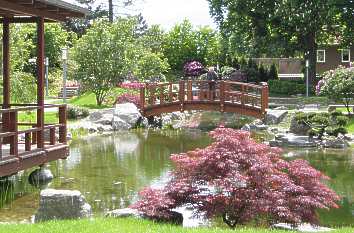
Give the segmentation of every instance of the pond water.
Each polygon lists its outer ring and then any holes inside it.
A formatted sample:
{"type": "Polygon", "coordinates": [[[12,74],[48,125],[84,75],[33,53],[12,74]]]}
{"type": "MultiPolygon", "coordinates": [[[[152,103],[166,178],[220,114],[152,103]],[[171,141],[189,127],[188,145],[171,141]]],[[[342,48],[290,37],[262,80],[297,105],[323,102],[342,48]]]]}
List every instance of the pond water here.
{"type": "MultiPolygon", "coordinates": [[[[59,189],[76,189],[81,191],[92,206],[95,215],[99,216],[109,210],[127,207],[136,200],[138,191],[146,186],[155,185],[160,185],[168,179],[168,173],[171,169],[172,165],[169,159],[170,154],[184,152],[197,148],[203,148],[211,142],[207,134],[197,130],[170,131],[166,130],[138,130],[129,132],[118,133],[113,135],[90,137],[73,141],[70,146],[70,155],[68,159],[51,163],[49,167],[52,171],[55,177],[48,187],[59,189]]],[[[354,224],[354,150],[314,150],[310,151],[300,150],[289,150],[284,153],[290,159],[302,157],[307,160],[314,166],[333,179],[328,183],[339,194],[343,197],[340,203],[341,209],[319,212],[323,225],[336,226],[354,224]]],[[[31,171],[29,170],[16,176],[13,181],[4,182],[0,180],[0,222],[28,222],[38,207],[39,197],[39,189],[28,184],[27,178],[31,171]]]]}

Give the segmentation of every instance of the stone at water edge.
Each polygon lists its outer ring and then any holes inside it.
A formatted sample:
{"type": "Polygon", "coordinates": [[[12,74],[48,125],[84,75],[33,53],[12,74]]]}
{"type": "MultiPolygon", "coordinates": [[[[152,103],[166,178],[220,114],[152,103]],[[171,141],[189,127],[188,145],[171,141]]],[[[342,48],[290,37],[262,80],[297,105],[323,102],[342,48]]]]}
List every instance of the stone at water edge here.
{"type": "Polygon", "coordinates": [[[41,191],[40,196],[40,205],[38,210],[35,216],[35,222],[47,221],[52,220],[74,219],[78,219],[91,217],[92,213],[91,207],[86,201],[83,195],[78,191],[64,190],[46,189],[41,191]]]}
{"type": "Polygon", "coordinates": [[[270,124],[278,124],[285,118],[288,113],[288,111],[286,110],[267,110],[267,112],[265,116],[265,124],[269,125],[270,124]]]}
{"type": "Polygon", "coordinates": [[[112,126],[114,130],[125,130],[133,128],[137,125],[140,120],[141,120],[142,116],[139,110],[134,104],[130,103],[125,103],[123,104],[117,104],[115,107],[114,111],[114,115],[112,123],[112,126]]]}
{"type": "Polygon", "coordinates": [[[132,217],[137,218],[148,219],[156,221],[170,223],[180,225],[184,224],[183,223],[183,215],[180,213],[175,211],[171,211],[171,217],[167,218],[151,218],[145,215],[137,210],[129,208],[126,208],[122,209],[118,209],[107,212],[105,216],[107,217],[120,218],[132,217]]]}
{"type": "Polygon", "coordinates": [[[143,218],[143,215],[137,210],[129,208],[126,208],[122,209],[118,209],[110,211],[105,214],[106,217],[121,218],[130,217],[139,218],[143,218]]]}
{"type": "Polygon", "coordinates": [[[49,183],[54,177],[52,173],[48,168],[42,167],[41,168],[34,170],[29,176],[28,180],[31,185],[38,186],[44,185],[49,183]]]}
{"type": "Polygon", "coordinates": [[[305,223],[301,224],[296,227],[295,228],[290,225],[292,224],[282,223],[277,223],[279,224],[274,224],[273,227],[276,228],[287,230],[295,230],[301,232],[316,232],[314,233],[321,232],[329,232],[333,230],[333,229],[325,227],[310,225],[312,224],[305,223]]]}

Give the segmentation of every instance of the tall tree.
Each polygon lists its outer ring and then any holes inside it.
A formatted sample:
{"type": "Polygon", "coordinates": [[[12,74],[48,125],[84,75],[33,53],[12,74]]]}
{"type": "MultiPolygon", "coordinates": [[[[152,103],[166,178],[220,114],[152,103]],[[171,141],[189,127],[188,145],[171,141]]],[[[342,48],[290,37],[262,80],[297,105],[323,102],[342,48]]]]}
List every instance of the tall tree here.
{"type": "Polygon", "coordinates": [[[229,36],[230,47],[237,43],[241,46],[236,48],[242,55],[253,56],[259,56],[265,54],[269,56],[279,55],[288,56],[295,55],[299,53],[310,62],[310,80],[313,81],[316,74],[316,52],[317,44],[322,44],[328,42],[328,38],[333,37],[343,42],[352,43],[353,29],[353,0],[311,0],[307,1],[297,0],[263,0],[259,1],[255,0],[244,1],[240,0],[208,0],[210,4],[211,13],[218,23],[224,35],[229,36]]]}

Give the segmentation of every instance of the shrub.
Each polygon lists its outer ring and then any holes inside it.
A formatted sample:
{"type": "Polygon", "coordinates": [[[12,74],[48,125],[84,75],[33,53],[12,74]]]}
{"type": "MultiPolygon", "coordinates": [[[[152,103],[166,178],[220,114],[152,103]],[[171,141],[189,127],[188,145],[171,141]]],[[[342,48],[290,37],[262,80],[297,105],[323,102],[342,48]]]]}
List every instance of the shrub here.
{"type": "Polygon", "coordinates": [[[69,105],[68,104],[67,111],[67,118],[70,119],[74,119],[72,120],[84,118],[88,116],[89,114],[89,110],[86,108],[80,107],[69,105]]]}
{"type": "Polygon", "coordinates": [[[164,188],[158,189],[147,188],[139,194],[141,199],[131,207],[139,210],[151,217],[169,217],[173,208],[188,204],[194,207],[195,214],[205,214],[206,218],[222,217],[223,221],[232,228],[239,224],[251,222],[272,224],[278,222],[285,222],[296,225],[302,222],[318,223],[316,209],[337,208],[338,196],[321,181],[330,179],[319,171],[311,167],[307,161],[301,160],[287,161],[282,159],[280,149],[272,148],[267,145],[258,143],[251,139],[249,132],[242,131],[225,128],[219,128],[209,133],[215,141],[205,149],[197,149],[190,152],[178,154],[171,157],[175,165],[175,169],[171,174],[171,179],[164,188]]]}
{"type": "Polygon", "coordinates": [[[114,104],[131,103],[135,104],[140,110],[141,107],[140,100],[140,96],[136,94],[127,93],[121,94],[123,95],[118,96],[114,104]]]}
{"type": "Polygon", "coordinates": [[[275,64],[273,63],[270,68],[269,71],[268,76],[268,80],[277,80],[278,78],[278,74],[277,69],[275,64]]]}
{"type": "Polygon", "coordinates": [[[326,113],[304,113],[300,112],[295,114],[295,119],[298,124],[306,124],[312,129],[308,132],[309,136],[313,137],[317,136],[320,140],[323,136],[325,132],[326,133],[331,136],[338,136],[339,133],[345,134],[348,132],[345,128],[349,120],[349,119],[340,112],[326,113]]]}
{"type": "Polygon", "coordinates": [[[203,72],[204,74],[205,69],[203,65],[200,62],[196,61],[190,61],[192,62],[187,62],[184,66],[183,70],[185,78],[186,77],[193,77],[200,76],[203,72]]]}
{"type": "Polygon", "coordinates": [[[303,94],[306,92],[306,88],[305,84],[301,83],[297,82],[299,81],[280,80],[269,80],[268,82],[269,90],[271,94],[286,95],[290,95],[303,94]]]}
{"type": "Polygon", "coordinates": [[[342,102],[345,106],[347,110],[348,114],[351,114],[349,106],[351,102],[354,98],[354,67],[345,68],[341,66],[336,69],[324,73],[323,79],[319,81],[316,87],[316,94],[320,95],[324,95],[328,97],[333,100],[342,102]]]}
{"type": "Polygon", "coordinates": [[[145,87],[145,84],[140,82],[124,82],[119,85],[122,88],[129,89],[138,90],[143,87],[145,87]]]}

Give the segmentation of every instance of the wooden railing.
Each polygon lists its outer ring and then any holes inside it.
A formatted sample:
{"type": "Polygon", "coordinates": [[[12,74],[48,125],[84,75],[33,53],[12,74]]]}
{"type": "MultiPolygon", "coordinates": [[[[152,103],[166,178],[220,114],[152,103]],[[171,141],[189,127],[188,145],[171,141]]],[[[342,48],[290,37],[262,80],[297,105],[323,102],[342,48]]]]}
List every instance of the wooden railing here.
{"type": "Polygon", "coordinates": [[[3,159],[9,159],[18,157],[22,154],[29,154],[35,150],[42,149],[49,145],[52,146],[58,144],[66,144],[67,130],[66,105],[46,105],[42,107],[34,105],[19,105],[10,105],[10,108],[4,109],[0,109],[0,113],[2,117],[1,123],[0,142],[0,161],[3,159]],[[54,108],[58,108],[56,112],[58,117],[58,121],[44,124],[45,125],[37,125],[37,122],[19,122],[19,113],[33,114],[37,118],[39,114],[44,112],[44,117],[46,113],[45,109],[51,109],[54,108]],[[3,144],[9,144],[9,153],[3,153],[3,144]],[[23,150],[19,151],[19,145],[23,145],[24,143],[23,150]],[[56,129],[58,129],[59,136],[57,140],[56,136],[56,129]],[[22,141],[20,138],[24,137],[22,141]]]}
{"type": "Polygon", "coordinates": [[[268,88],[267,83],[262,83],[259,85],[237,82],[225,81],[214,82],[214,81],[190,81],[181,81],[178,83],[149,83],[140,89],[140,101],[142,114],[146,116],[158,115],[165,112],[191,110],[193,109],[216,110],[223,112],[236,112],[261,118],[265,114],[268,107],[268,88]]]}

